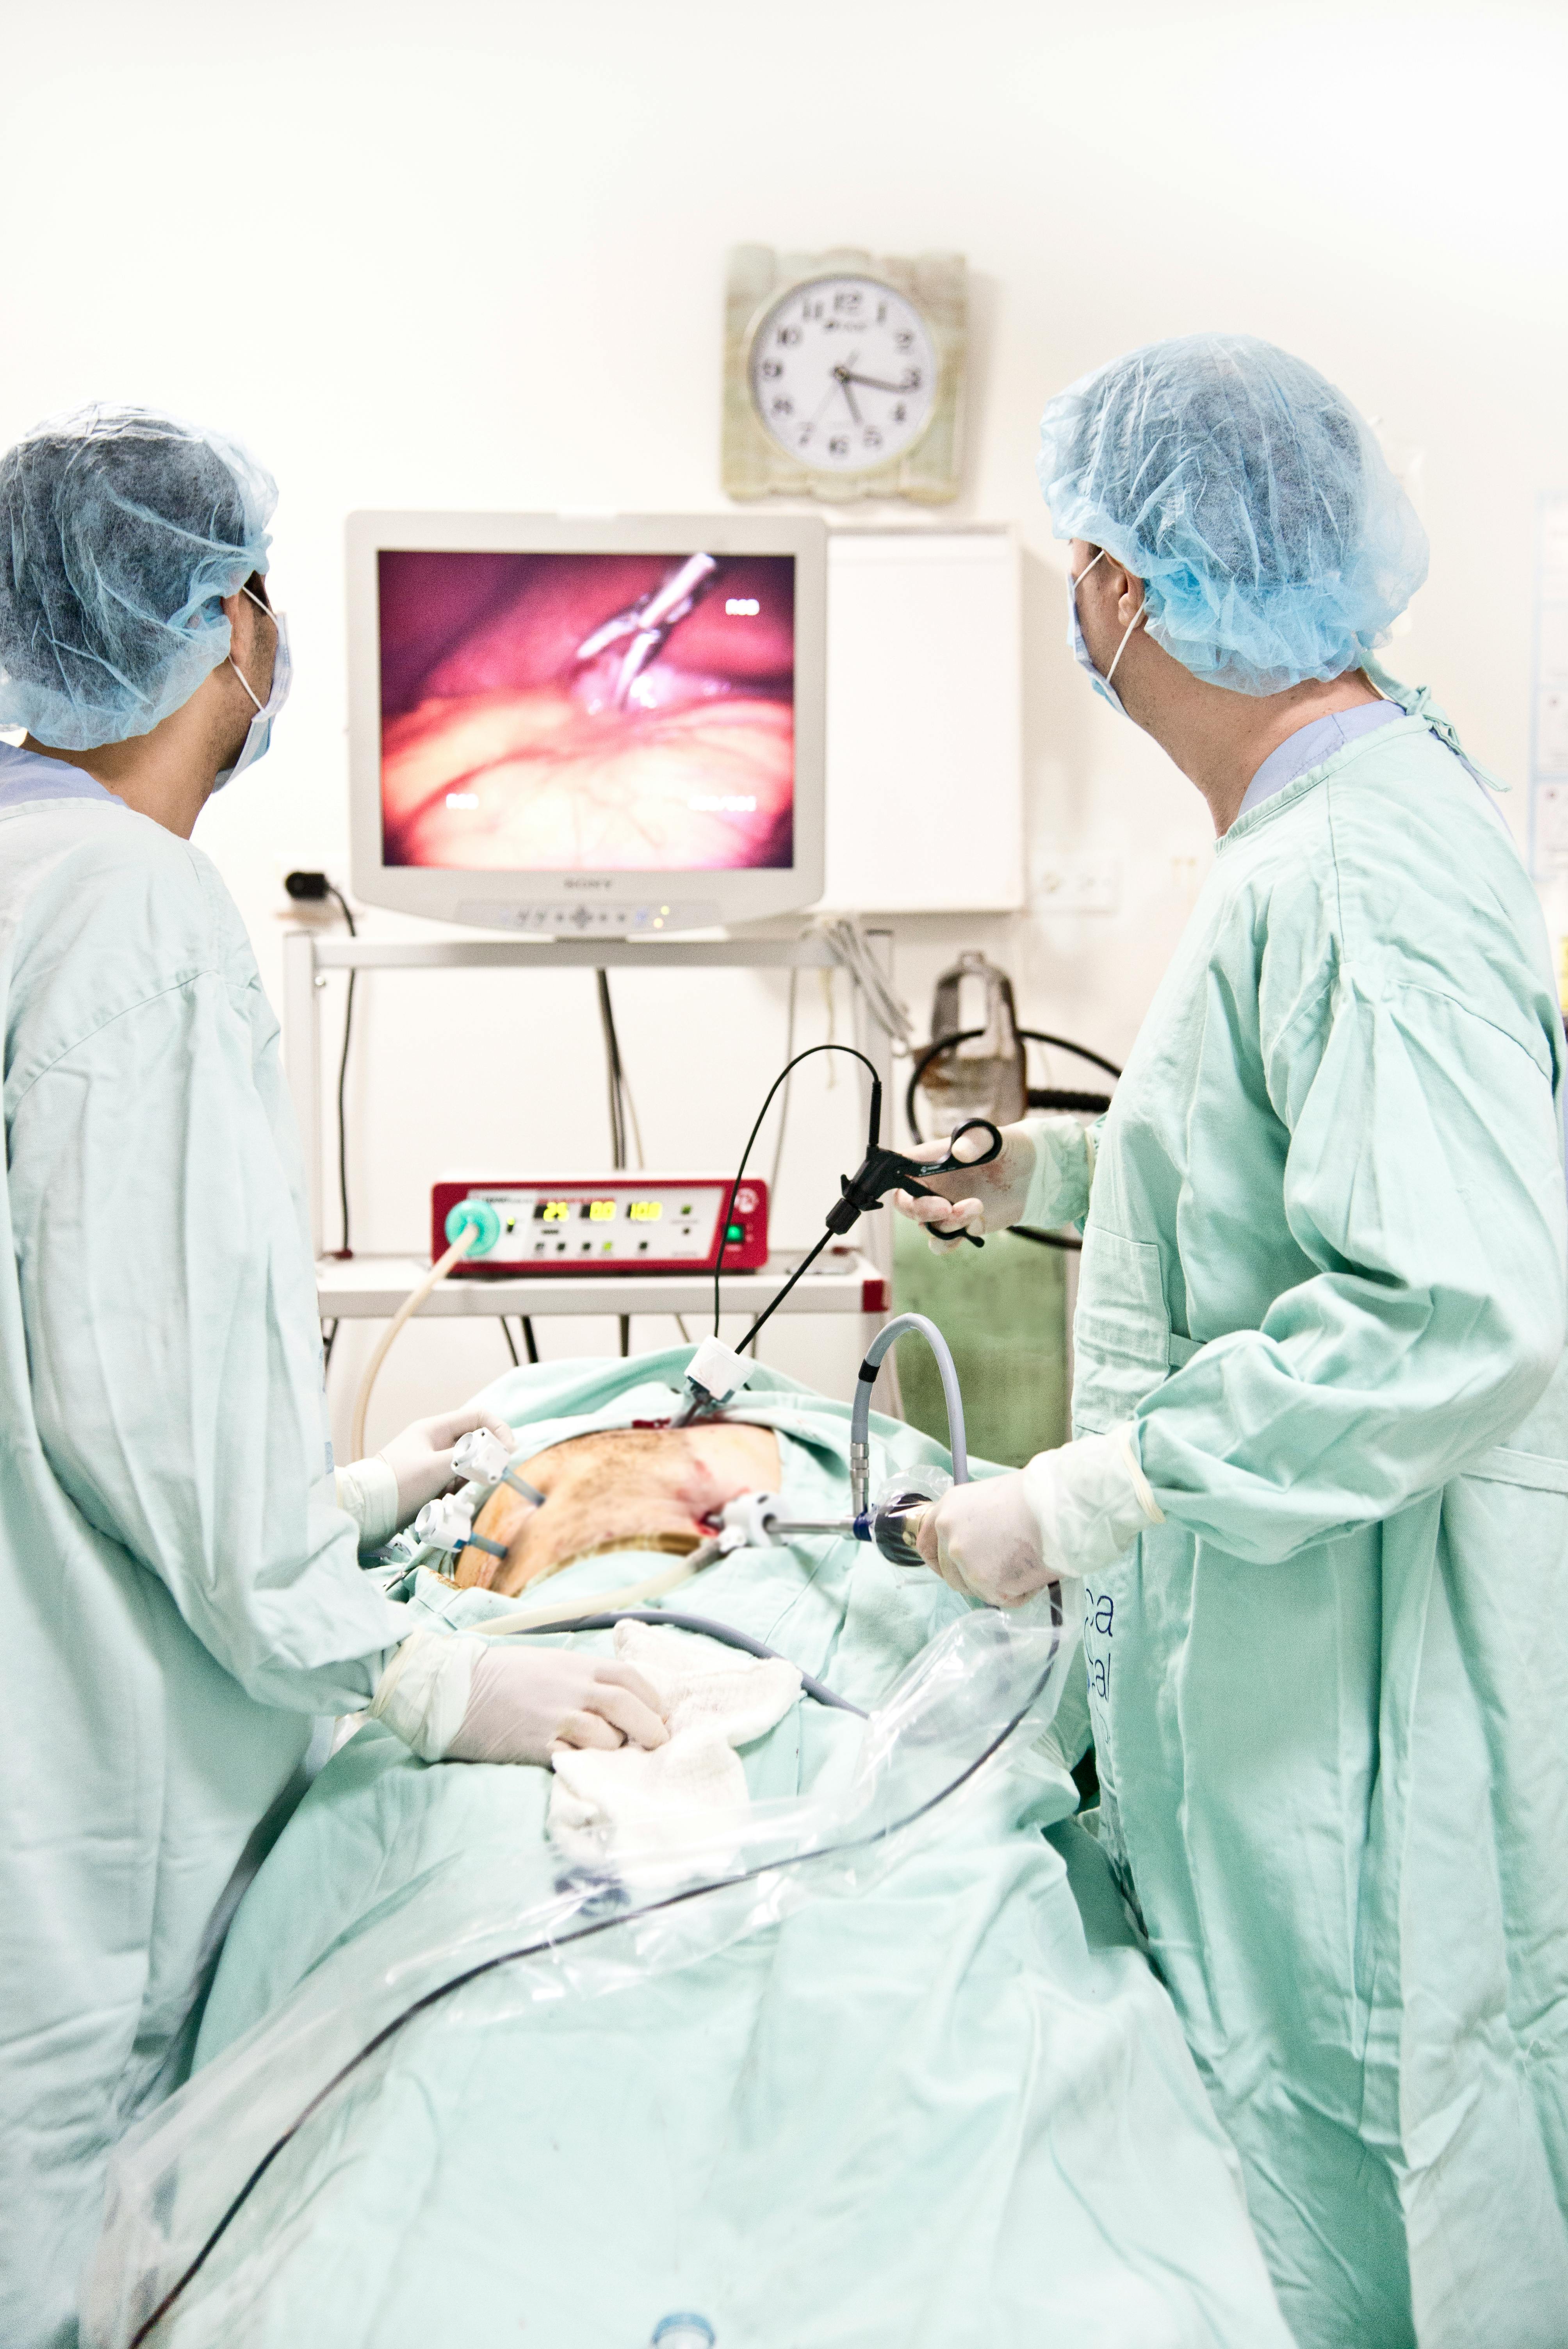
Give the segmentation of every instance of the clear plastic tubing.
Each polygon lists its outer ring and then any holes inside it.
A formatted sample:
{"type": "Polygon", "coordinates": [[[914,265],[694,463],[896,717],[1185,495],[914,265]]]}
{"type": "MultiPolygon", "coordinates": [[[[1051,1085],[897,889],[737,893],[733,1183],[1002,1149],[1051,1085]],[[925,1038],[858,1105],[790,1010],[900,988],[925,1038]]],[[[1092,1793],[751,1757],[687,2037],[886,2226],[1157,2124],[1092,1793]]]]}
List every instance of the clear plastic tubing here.
{"type": "Polygon", "coordinates": [[[860,1368],[851,1413],[851,1510],[859,1516],[869,1506],[870,1457],[869,1423],[872,1393],[880,1365],[892,1345],[905,1332],[918,1332],[925,1340],[935,1359],[943,1388],[948,1423],[948,1443],[955,1485],[969,1481],[965,1423],[957,1374],[950,1349],[939,1327],[925,1315],[912,1312],[895,1317],[876,1334],[860,1368]]]}
{"type": "Polygon", "coordinates": [[[674,2313],[664,2318],[655,2327],[652,2336],[650,2349],[715,2349],[716,2333],[705,2317],[692,2313],[674,2313]]]}

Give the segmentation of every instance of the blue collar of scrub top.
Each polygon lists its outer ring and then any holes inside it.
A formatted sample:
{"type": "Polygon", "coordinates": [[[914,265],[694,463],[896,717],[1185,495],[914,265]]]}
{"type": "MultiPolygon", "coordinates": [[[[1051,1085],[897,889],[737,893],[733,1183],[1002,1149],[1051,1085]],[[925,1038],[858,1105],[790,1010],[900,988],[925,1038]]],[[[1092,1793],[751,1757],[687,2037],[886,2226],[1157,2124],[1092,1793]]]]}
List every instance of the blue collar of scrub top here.
{"type": "Polygon", "coordinates": [[[1315,765],[1321,764],[1357,738],[1408,714],[1397,702],[1388,699],[1358,705],[1307,722],[1274,749],[1257,770],[1245,793],[1238,815],[1248,813],[1315,765]]]}
{"type": "Polygon", "coordinates": [[[58,760],[46,758],[15,745],[0,742],[0,812],[18,805],[50,800],[83,799],[98,801],[124,809],[125,803],[81,768],[58,760]]]}

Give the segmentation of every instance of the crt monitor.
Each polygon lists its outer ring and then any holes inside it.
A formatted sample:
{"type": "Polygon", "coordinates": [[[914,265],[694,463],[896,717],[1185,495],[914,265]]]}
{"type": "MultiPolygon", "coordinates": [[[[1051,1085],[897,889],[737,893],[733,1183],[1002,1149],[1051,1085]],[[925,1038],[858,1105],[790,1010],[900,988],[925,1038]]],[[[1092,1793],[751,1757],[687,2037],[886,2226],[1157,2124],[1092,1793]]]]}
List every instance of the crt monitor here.
{"type": "Polygon", "coordinates": [[[723,516],[600,518],[359,512],[348,519],[353,882],[362,900],[460,924],[542,935],[651,936],[783,914],[813,903],[822,891],[826,533],[818,519],[723,516]]]}

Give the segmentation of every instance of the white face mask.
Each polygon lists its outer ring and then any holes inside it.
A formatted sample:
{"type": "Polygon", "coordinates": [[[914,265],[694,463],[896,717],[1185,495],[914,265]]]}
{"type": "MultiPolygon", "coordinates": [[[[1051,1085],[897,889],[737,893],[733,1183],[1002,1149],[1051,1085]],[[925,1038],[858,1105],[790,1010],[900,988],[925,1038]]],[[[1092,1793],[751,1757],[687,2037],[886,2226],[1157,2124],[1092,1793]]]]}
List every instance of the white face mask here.
{"type": "Polygon", "coordinates": [[[241,591],[273,622],[277,634],[272,686],[267,701],[263,706],[231,654],[230,664],[256,709],[235,763],[219,771],[213,788],[218,791],[264,755],[269,747],[272,723],[286,701],[292,678],[292,666],[284,616],[262,602],[247,586],[241,591]]]}
{"type": "Polygon", "coordinates": [[[1105,550],[1101,549],[1076,579],[1069,572],[1068,582],[1069,610],[1068,643],[1076,661],[1090,678],[1095,690],[1125,718],[1128,714],[1119,694],[1114,689],[1112,679],[1125,647],[1145,608],[1142,603],[1128,626],[1108,673],[1103,678],[1098,670],[1083,635],[1078,603],[1078,590],[1082,581],[1104,557],[1105,550]]]}

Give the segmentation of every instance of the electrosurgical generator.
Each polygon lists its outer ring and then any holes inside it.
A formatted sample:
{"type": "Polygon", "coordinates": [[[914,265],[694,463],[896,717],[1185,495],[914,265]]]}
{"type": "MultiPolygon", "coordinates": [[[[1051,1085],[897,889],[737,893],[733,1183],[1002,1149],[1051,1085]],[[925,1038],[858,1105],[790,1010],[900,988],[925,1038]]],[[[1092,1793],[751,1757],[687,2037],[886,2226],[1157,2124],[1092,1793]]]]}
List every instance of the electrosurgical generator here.
{"type": "Polygon", "coordinates": [[[768,1262],[768,1185],[757,1178],[619,1172],[586,1177],[438,1181],[432,1189],[432,1260],[442,1257],[467,1226],[475,1230],[468,1254],[453,1265],[450,1277],[467,1278],[552,1273],[688,1273],[716,1269],[721,1250],[727,1270],[760,1271],[768,1262]]]}

